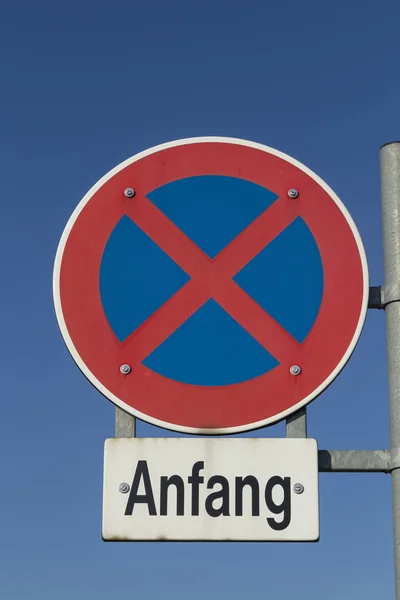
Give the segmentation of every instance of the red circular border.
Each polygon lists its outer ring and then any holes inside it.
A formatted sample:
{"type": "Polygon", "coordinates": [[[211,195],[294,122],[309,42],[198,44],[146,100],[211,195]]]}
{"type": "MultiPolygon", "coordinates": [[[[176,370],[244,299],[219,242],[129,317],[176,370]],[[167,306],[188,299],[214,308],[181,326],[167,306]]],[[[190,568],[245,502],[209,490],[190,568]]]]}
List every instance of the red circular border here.
{"type": "Polygon", "coordinates": [[[171,428],[219,430],[229,428],[250,429],[252,424],[261,424],[293,409],[323,384],[337,367],[352,343],[362,313],[365,283],[360,252],[351,227],[337,204],[319,183],[295,165],[274,154],[249,146],[230,143],[206,141],[179,145],[156,151],[129,164],[106,181],[89,199],[77,217],[67,238],[61,259],[59,288],[61,307],[67,330],[78,355],[94,377],[133,413],[171,428]],[[201,387],[172,381],[139,364],[128,377],[120,374],[119,365],[131,362],[124,351],[125,345],[116,339],[105,317],[99,293],[99,270],[104,247],[115,225],[124,214],[128,200],[123,193],[124,188],[134,187],[137,195],[145,195],[157,188],[180,178],[215,174],[243,178],[263,186],[285,199],[285,209],[293,216],[301,216],[309,227],[318,245],[324,269],[324,291],[320,310],[312,330],[296,351],[272,371],[250,381],[222,387],[201,387]],[[301,364],[302,374],[295,378],[289,373],[291,364],[301,364]],[[295,201],[287,197],[289,187],[299,190],[299,198],[295,201]]]}

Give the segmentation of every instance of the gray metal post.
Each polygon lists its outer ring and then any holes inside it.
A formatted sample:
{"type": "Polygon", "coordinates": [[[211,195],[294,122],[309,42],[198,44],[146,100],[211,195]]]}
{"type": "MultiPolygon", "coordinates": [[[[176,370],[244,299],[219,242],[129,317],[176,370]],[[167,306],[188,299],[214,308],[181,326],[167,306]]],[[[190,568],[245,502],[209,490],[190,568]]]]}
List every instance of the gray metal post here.
{"type": "Polygon", "coordinates": [[[388,377],[390,428],[390,440],[393,516],[395,578],[396,600],[400,600],[400,463],[399,459],[400,447],[400,304],[399,299],[400,269],[400,142],[393,142],[383,146],[380,152],[381,174],[381,191],[383,234],[384,266],[384,280],[383,293],[386,323],[388,377]]]}
{"type": "Polygon", "coordinates": [[[291,438],[307,438],[307,411],[305,406],[286,418],[286,437],[291,438]]]}
{"type": "Polygon", "coordinates": [[[115,437],[120,438],[132,438],[136,437],[136,418],[120,408],[116,406],[115,413],[115,437]]]}

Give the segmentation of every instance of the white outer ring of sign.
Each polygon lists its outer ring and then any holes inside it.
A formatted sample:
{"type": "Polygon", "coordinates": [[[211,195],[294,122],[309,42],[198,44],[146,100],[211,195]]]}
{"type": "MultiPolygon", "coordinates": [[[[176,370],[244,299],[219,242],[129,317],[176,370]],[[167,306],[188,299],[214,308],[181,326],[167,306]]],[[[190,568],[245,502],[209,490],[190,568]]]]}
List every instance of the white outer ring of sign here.
{"type": "Polygon", "coordinates": [[[233,434],[257,429],[280,421],[309,403],[324,391],[339,374],[350,358],[360,337],[367,313],[369,293],[369,280],[367,259],[361,238],[353,219],[340,199],[322,179],[304,165],[286,154],[265,145],[240,139],[214,136],[206,136],[176,140],[172,142],[161,144],[141,152],[121,163],[105,175],[90,189],[77,206],[69,219],[61,237],[56,254],[53,276],[53,292],[56,315],[61,332],[68,349],[77,365],[90,382],[106,397],[119,407],[134,416],[153,425],[184,433],[210,435],[233,434]],[[60,294],[60,269],[65,246],[72,228],[81,211],[96,192],[111,178],[129,165],[151,154],[173,147],[204,142],[211,143],[222,143],[246,146],[274,155],[292,164],[305,173],[320,185],[336,204],[346,220],[355,238],[361,260],[364,286],[362,304],[358,323],[349,347],[338,364],[328,377],[310,394],[300,402],[290,408],[270,418],[241,426],[214,429],[208,428],[195,428],[178,425],[160,420],[149,416],[129,406],[109,391],[89,370],[77,351],[67,329],[62,309],[60,294]]]}

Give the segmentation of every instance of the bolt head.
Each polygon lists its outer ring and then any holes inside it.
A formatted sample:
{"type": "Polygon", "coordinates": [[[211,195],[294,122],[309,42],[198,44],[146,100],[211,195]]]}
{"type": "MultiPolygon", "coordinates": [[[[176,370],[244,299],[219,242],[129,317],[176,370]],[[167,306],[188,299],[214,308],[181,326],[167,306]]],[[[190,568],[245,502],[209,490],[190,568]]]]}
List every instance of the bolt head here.
{"type": "Polygon", "coordinates": [[[120,367],[120,372],[125,375],[129,374],[131,371],[131,366],[127,364],[122,364],[120,367]]]}
{"type": "Polygon", "coordinates": [[[124,482],[122,482],[119,486],[119,491],[124,494],[128,493],[130,491],[130,487],[128,483],[124,482]]]}
{"type": "Polygon", "coordinates": [[[299,375],[302,371],[301,367],[298,365],[292,365],[290,368],[290,373],[295,376],[299,375]]]}
{"type": "Polygon", "coordinates": [[[298,189],[292,188],[288,190],[288,196],[293,199],[297,198],[299,195],[298,189]]]}
{"type": "Polygon", "coordinates": [[[300,483],[295,483],[293,487],[293,491],[297,494],[302,494],[304,491],[304,486],[300,483]]]}
{"type": "Polygon", "coordinates": [[[135,194],[135,190],[132,188],[126,188],[124,191],[124,195],[129,198],[133,197],[135,194]]]}

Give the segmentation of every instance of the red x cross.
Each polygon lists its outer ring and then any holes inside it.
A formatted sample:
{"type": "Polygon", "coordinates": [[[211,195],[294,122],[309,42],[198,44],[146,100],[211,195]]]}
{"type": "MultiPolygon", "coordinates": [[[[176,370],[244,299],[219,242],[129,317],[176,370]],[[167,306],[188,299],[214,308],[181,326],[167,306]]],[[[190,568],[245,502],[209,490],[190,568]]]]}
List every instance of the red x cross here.
{"type": "MultiPolygon", "coordinates": [[[[290,360],[298,347],[298,342],[251,298],[232,278],[299,215],[294,202],[291,214],[280,197],[246,228],[215,257],[211,259],[146,197],[138,194],[127,205],[126,214],[171,258],[192,278],[165,303],[124,342],[124,349],[133,365],[141,362],[206,302],[212,297],[224,309],[249,333],[280,362],[290,360]]],[[[270,293],[277,293],[273,288],[270,293]]]]}

